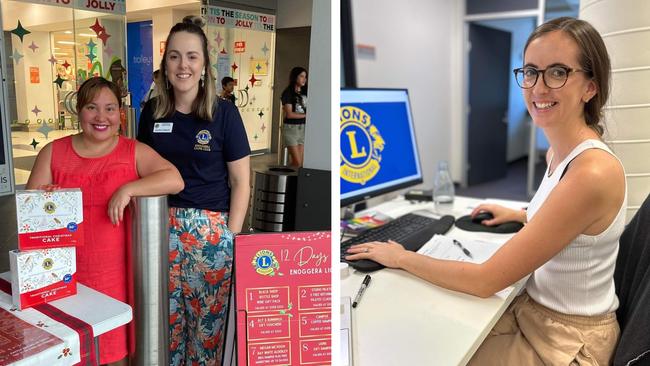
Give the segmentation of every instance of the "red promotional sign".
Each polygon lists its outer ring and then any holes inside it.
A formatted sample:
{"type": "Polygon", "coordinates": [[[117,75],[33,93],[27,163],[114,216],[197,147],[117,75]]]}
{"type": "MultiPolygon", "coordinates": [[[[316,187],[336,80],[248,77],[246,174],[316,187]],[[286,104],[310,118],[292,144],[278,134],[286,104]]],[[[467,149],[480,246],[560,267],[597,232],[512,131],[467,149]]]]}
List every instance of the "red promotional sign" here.
{"type": "Polygon", "coordinates": [[[238,364],[244,366],[305,365],[331,365],[331,232],[301,232],[293,233],[261,234],[238,236],[235,241],[235,280],[237,323],[238,364]]]}
{"type": "Polygon", "coordinates": [[[234,42],[234,53],[244,53],[245,51],[246,46],[246,42],[244,41],[238,41],[234,42]]]}

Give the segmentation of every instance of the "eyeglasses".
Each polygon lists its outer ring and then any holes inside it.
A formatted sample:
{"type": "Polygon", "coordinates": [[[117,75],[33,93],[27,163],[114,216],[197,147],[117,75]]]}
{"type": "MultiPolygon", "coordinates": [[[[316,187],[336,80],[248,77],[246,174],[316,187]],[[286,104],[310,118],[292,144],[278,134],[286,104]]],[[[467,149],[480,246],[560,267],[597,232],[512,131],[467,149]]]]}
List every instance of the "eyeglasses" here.
{"type": "Polygon", "coordinates": [[[585,72],[585,71],[557,65],[549,67],[546,69],[537,69],[533,67],[528,67],[518,68],[513,70],[517,83],[522,89],[529,89],[535,86],[538,80],[540,74],[541,74],[545,85],[551,89],[558,89],[564,86],[566,83],[570,74],[574,72],[585,72]]]}

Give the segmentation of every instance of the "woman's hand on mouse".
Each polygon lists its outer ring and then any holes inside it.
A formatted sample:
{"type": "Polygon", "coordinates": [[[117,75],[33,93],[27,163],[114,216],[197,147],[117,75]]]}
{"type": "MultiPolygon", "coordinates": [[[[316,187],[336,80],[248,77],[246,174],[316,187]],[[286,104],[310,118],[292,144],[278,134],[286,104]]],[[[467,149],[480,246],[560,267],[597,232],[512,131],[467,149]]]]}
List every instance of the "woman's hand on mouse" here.
{"type": "Polygon", "coordinates": [[[526,221],[526,214],[524,210],[517,210],[505,207],[500,205],[494,204],[481,204],[473,209],[472,213],[470,214],[473,219],[478,213],[485,211],[490,212],[493,216],[493,218],[489,220],[484,220],[481,224],[488,226],[492,226],[501,224],[507,222],[515,221],[525,223],[526,221]]]}

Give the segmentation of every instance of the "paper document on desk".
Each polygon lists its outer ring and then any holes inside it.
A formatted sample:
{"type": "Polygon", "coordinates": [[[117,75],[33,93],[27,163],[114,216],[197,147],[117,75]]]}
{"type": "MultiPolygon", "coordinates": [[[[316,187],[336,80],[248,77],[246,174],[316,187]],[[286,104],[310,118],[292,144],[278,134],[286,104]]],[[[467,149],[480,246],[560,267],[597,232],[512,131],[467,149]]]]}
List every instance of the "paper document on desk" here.
{"type": "Polygon", "coordinates": [[[482,241],[468,240],[457,241],[461,246],[454,243],[454,239],[450,237],[442,235],[434,235],[434,237],[417,252],[436,259],[451,260],[478,263],[483,263],[488,259],[500,248],[502,244],[482,241]],[[464,253],[462,248],[464,248],[470,253],[468,255],[464,253]]]}
{"type": "MultiPolygon", "coordinates": [[[[418,253],[433,258],[444,260],[450,260],[477,263],[483,263],[493,255],[503,244],[483,241],[467,240],[457,241],[461,246],[469,251],[471,257],[466,254],[459,245],[455,244],[453,238],[447,236],[435,234],[433,238],[418,251],[418,253]]],[[[512,291],[514,287],[510,286],[505,289],[496,293],[495,295],[502,298],[506,298],[512,291]]]]}

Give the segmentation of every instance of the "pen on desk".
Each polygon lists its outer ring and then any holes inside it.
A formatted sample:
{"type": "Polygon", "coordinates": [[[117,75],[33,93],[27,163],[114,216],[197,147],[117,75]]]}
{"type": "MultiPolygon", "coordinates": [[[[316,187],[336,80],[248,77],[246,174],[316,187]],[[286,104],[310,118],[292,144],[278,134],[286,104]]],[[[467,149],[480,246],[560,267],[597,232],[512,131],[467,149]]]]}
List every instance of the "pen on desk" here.
{"type": "Polygon", "coordinates": [[[366,275],[356,296],[352,305],[353,308],[356,308],[365,290],[368,286],[371,280],[371,276],[370,275],[366,275]]]}
{"type": "Polygon", "coordinates": [[[458,246],[463,252],[466,256],[472,259],[473,259],[471,252],[466,248],[458,241],[456,239],[452,239],[454,244],[458,246]]]}

